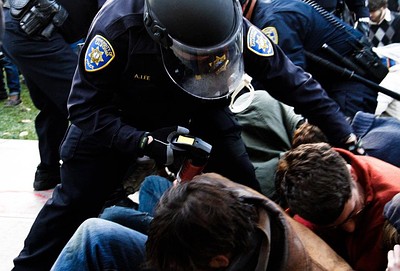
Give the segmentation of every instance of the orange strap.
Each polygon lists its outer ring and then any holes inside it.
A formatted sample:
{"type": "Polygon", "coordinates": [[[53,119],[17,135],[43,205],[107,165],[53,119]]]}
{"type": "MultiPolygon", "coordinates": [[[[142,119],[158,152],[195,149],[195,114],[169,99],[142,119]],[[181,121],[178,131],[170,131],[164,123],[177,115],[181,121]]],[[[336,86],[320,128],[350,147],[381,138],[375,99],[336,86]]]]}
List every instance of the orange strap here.
{"type": "Polygon", "coordinates": [[[256,0],[249,0],[244,3],[242,8],[243,14],[245,17],[247,19],[251,21],[253,10],[254,12],[254,7],[256,3],[256,0]]]}

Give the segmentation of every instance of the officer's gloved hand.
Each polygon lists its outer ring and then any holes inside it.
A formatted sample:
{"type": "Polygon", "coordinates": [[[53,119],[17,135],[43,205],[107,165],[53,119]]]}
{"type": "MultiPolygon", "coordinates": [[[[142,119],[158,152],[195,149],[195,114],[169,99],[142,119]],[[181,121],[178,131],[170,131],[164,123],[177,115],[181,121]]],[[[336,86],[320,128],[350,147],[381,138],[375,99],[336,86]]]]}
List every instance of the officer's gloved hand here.
{"type": "Polygon", "coordinates": [[[355,28],[362,33],[368,38],[369,36],[369,29],[370,31],[369,22],[369,18],[359,18],[356,23],[356,27],[355,28]]]}
{"type": "Polygon", "coordinates": [[[171,143],[173,139],[180,135],[186,135],[190,132],[188,129],[180,126],[173,126],[159,129],[152,132],[145,133],[141,139],[139,144],[139,148],[143,150],[143,154],[148,156],[156,161],[158,165],[163,165],[167,166],[173,164],[177,157],[177,156],[181,156],[184,154],[184,150],[176,149],[171,143]]]}
{"type": "Polygon", "coordinates": [[[68,12],[54,0],[10,0],[10,12],[11,16],[18,20],[19,20],[21,29],[30,36],[49,39],[56,29],[56,28],[61,26],[68,17],[68,12]]]}
{"type": "Polygon", "coordinates": [[[357,155],[366,155],[366,152],[363,147],[360,139],[358,139],[356,135],[352,133],[353,134],[350,134],[348,138],[343,142],[341,147],[357,155]]]}

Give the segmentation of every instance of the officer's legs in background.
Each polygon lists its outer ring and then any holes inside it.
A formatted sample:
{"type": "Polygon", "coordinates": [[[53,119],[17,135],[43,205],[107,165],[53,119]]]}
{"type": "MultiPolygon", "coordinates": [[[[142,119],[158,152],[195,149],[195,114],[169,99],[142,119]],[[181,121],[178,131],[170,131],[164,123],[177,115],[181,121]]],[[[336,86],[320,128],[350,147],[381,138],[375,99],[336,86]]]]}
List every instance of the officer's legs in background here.
{"type": "Polygon", "coordinates": [[[60,181],[59,146],[64,136],[68,126],[68,122],[67,118],[55,105],[30,79],[30,77],[26,77],[26,83],[30,91],[32,100],[36,107],[40,110],[35,120],[35,127],[39,141],[40,164],[38,165],[33,186],[35,190],[44,190],[54,188],[60,181]]]}
{"type": "Polygon", "coordinates": [[[133,163],[132,159],[115,153],[108,148],[98,145],[92,140],[84,137],[77,127],[71,126],[63,143],[60,151],[63,162],[61,169],[62,184],[56,187],[51,198],[46,203],[38,215],[25,241],[25,245],[19,256],[14,260],[15,270],[49,270],[61,250],[77,228],[86,218],[98,216],[105,202],[109,196],[121,182],[129,163],[133,163]]]}
{"type": "MultiPolygon", "coordinates": [[[[8,98],[8,94],[7,92],[5,80],[3,70],[3,66],[1,62],[0,61],[0,100],[3,100],[8,98]]],[[[0,60],[1,61],[1,58],[0,60]]]]}
{"type": "Polygon", "coordinates": [[[9,88],[10,96],[14,96],[14,95],[18,96],[18,99],[20,96],[21,88],[20,84],[19,71],[17,66],[12,63],[8,57],[4,57],[4,67],[7,79],[7,84],[9,88]]]}
{"type": "Polygon", "coordinates": [[[59,146],[67,126],[67,100],[70,90],[72,79],[77,63],[77,57],[70,47],[58,33],[55,33],[50,40],[34,40],[29,38],[20,29],[17,23],[11,20],[7,20],[4,41],[4,52],[19,68],[24,76],[33,101],[35,105],[40,111],[35,123],[38,135],[41,162],[35,175],[35,181],[34,186],[36,190],[43,190],[53,188],[59,181],[59,146]]]}

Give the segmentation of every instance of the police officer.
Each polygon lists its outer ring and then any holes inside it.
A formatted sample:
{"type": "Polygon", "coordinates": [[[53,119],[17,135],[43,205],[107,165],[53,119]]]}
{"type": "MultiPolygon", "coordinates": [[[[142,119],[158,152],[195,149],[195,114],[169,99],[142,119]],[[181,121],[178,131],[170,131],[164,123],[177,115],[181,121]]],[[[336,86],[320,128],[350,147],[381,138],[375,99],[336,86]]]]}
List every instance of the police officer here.
{"type": "Polygon", "coordinates": [[[14,261],[15,270],[48,270],[67,241],[79,225],[87,218],[97,216],[105,202],[120,183],[129,166],[134,163],[138,156],[147,155],[161,165],[170,165],[186,153],[172,148],[171,138],[187,133],[200,138],[212,145],[210,158],[204,171],[213,171],[260,191],[260,186],[240,135],[240,128],[229,109],[229,96],[240,83],[245,72],[260,82],[275,97],[295,107],[297,111],[319,126],[329,137],[332,143],[346,147],[357,143],[351,129],[337,105],[311,76],[295,65],[259,29],[243,18],[238,0],[177,0],[175,4],[160,0],[109,0],[95,17],[79,59],[68,103],[71,125],[60,148],[62,183],[55,188],[52,199],[47,202],[36,219],[26,240],[24,249],[14,261]]]}
{"type": "MultiPolygon", "coordinates": [[[[243,11],[245,16],[275,42],[295,64],[311,73],[338,104],[345,115],[351,118],[359,111],[374,113],[377,105],[377,91],[362,83],[342,78],[341,74],[332,72],[329,68],[324,67],[308,58],[306,52],[311,53],[342,67],[350,69],[354,67],[347,67],[342,63],[343,59],[348,58],[352,64],[357,63],[354,54],[361,41],[365,42],[369,49],[372,48],[361,33],[325,11],[317,5],[312,5],[300,0],[242,0],[243,11]],[[337,54],[331,53],[332,49],[337,54]]],[[[364,74],[365,70],[359,70],[366,79],[377,80],[369,74],[364,74]]]]}
{"type": "Polygon", "coordinates": [[[369,26],[369,19],[368,0],[313,0],[325,9],[344,21],[352,25],[361,32],[368,38],[369,26]]]}
{"type": "Polygon", "coordinates": [[[79,1],[59,0],[34,0],[24,1],[10,0],[11,10],[5,10],[6,28],[3,49],[5,54],[18,66],[24,77],[34,105],[40,110],[35,120],[35,126],[39,143],[40,163],[37,168],[33,185],[35,190],[44,190],[52,188],[60,181],[59,146],[68,126],[67,100],[77,62],[77,56],[69,45],[86,36],[91,20],[105,0],[83,0],[79,1]]]}

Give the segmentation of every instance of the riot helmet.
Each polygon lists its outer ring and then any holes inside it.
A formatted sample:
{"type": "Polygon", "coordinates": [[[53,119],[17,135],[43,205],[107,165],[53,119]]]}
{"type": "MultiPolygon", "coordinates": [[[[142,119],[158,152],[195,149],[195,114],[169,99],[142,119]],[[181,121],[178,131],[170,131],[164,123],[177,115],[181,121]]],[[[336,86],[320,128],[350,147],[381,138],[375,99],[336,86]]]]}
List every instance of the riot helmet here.
{"type": "Polygon", "coordinates": [[[172,81],[182,89],[193,96],[203,99],[217,99],[226,97],[235,90],[241,81],[244,74],[244,67],[242,55],[243,51],[243,39],[241,4],[236,0],[145,0],[144,15],[144,22],[147,30],[153,39],[161,44],[161,50],[164,67],[172,81]]]}

